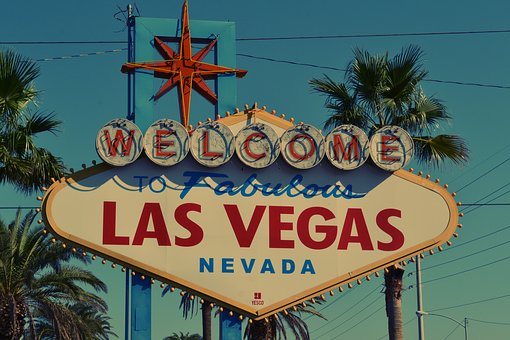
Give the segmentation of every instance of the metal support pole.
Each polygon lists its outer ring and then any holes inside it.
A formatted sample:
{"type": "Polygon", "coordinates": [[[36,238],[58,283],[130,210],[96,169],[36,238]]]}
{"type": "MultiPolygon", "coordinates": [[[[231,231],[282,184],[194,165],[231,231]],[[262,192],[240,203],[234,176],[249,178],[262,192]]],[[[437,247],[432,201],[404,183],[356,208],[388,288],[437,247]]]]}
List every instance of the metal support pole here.
{"type": "Polygon", "coordinates": [[[418,333],[419,337],[418,338],[419,340],[423,340],[425,339],[424,334],[424,318],[423,320],[424,315],[422,314],[423,310],[422,292],[421,273],[421,267],[420,260],[421,260],[419,255],[417,255],[416,258],[416,277],[417,299],[417,306],[418,314],[417,312],[418,320],[418,333]]]}
{"type": "Polygon", "coordinates": [[[468,340],[468,333],[467,329],[468,319],[466,318],[464,318],[464,328],[465,340],[468,340]]]}

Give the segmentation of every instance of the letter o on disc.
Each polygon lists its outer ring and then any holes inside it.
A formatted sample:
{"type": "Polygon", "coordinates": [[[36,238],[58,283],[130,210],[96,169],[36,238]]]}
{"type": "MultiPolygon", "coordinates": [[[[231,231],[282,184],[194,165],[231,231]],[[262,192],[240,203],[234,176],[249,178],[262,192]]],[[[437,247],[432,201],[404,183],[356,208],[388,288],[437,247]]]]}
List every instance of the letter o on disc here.
{"type": "Polygon", "coordinates": [[[300,169],[308,169],[313,167],[320,163],[325,154],[324,143],[324,139],[320,131],[313,126],[306,124],[300,124],[285,131],[281,138],[281,150],[283,157],[290,166],[300,169]]]}
{"type": "Polygon", "coordinates": [[[118,166],[123,166],[134,162],[140,155],[143,149],[142,143],[143,137],[142,133],[138,127],[132,122],[126,119],[119,118],[110,121],[103,126],[98,132],[96,139],[96,150],[100,158],[111,165],[118,166]]]}
{"type": "Polygon", "coordinates": [[[241,162],[253,168],[263,168],[272,164],[277,158],[280,152],[280,141],[278,136],[274,130],[268,125],[260,123],[255,123],[247,126],[240,130],[236,137],[236,152],[241,162]]]}
{"type": "Polygon", "coordinates": [[[395,171],[408,165],[412,158],[414,153],[414,144],[412,138],[407,131],[397,126],[385,126],[375,132],[370,141],[370,155],[375,164],[382,169],[389,171],[395,171]]]}
{"type": "Polygon", "coordinates": [[[231,130],[224,124],[217,122],[210,122],[197,127],[191,136],[190,148],[193,156],[198,163],[208,167],[216,167],[228,162],[235,152],[235,138],[231,130]]]}
{"type": "Polygon", "coordinates": [[[337,127],[328,134],[326,138],[326,156],[335,167],[344,170],[353,170],[363,165],[368,158],[369,150],[369,141],[368,137],[364,131],[358,127],[350,124],[345,124],[337,127]]]}
{"type": "Polygon", "coordinates": [[[172,166],[180,162],[185,158],[189,151],[189,138],[188,131],[179,122],[169,119],[160,119],[152,124],[147,130],[144,139],[144,146],[146,155],[155,163],[162,166],[172,166]]]}

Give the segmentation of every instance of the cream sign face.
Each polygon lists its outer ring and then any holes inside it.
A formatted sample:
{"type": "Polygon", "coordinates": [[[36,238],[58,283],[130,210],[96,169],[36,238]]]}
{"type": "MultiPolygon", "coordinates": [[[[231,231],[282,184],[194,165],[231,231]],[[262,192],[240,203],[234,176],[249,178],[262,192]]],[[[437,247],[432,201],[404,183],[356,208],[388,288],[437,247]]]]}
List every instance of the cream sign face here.
{"type": "MultiPolygon", "coordinates": [[[[457,209],[453,198],[440,186],[403,170],[390,173],[366,163],[355,171],[342,171],[329,162],[303,171],[290,165],[282,157],[266,168],[256,169],[248,167],[236,157],[218,167],[205,167],[189,156],[171,167],[158,166],[143,155],[129,166],[119,167],[101,164],[62,179],[51,186],[43,200],[44,221],[52,231],[67,241],[133,268],[138,272],[193,292],[256,319],[260,319],[300,302],[389,266],[412,255],[440,245],[448,240],[457,225],[457,209]]],[[[305,157],[312,147],[318,149],[324,145],[314,145],[308,135],[299,131],[288,137],[297,142],[294,152],[305,157]]],[[[209,150],[207,162],[227,156],[210,157],[216,146],[197,139],[195,150],[209,150]]],[[[249,140],[251,151],[261,153],[264,149],[257,150],[260,137],[256,135],[249,140]]],[[[262,133],[257,130],[245,134],[262,133]]]]}

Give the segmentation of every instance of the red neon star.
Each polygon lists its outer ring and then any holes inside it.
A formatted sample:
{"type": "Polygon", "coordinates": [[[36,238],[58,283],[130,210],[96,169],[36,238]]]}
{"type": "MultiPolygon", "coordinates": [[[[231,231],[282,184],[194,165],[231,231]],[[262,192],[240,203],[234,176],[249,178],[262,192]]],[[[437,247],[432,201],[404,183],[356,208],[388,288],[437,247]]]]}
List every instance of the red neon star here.
{"type": "Polygon", "coordinates": [[[182,33],[179,44],[179,53],[177,54],[166,44],[159,37],[154,37],[154,43],[156,48],[164,60],[153,62],[125,63],[120,70],[124,73],[133,72],[137,69],[145,69],[154,71],[154,76],[168,79],[154,96],[156,100],[160,98],[178,84],[179,100],[181,123],[188,127],[191,101],[191,93],[193,88],[214,105],[218,101],[216,93],[205,83],[205,79],[215,79],[218,74],[222,74],[235,73],[238,78],[244,77],[248,71],[201,62],[202,60],[218,42],[215,38],[206,46],[192,56],[191,38],[189,26],[188,7],[187,0],[182,7],[182,33]]]}

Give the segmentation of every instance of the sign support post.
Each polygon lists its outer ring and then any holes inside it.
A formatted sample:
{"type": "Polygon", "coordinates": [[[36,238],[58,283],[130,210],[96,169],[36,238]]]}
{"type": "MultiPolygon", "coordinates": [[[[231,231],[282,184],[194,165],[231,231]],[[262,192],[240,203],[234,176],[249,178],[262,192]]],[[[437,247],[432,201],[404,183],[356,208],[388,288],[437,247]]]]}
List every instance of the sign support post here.
{"type": "Polygon", "coordinates": [[[417,294],[418,324],[419,340],[423,340],[425,339],[424,334],[424,324],[423,315],[420,313],[423,312],[422,290],[421,273],[421,265],[420,261],[421,261],[419,254],[415,257],[416,261],[416,282],[417,294]]]}
{"type": "MultiPolygon", "coordinates": [[[[125,328],[125,340],[151,339],[151,285],[149,279],[143,280],[137,275],[132,276],[132,272],[127,268],[126,275],[125,328]]],[[[134,61],[133,37],[134,33],[134,18],[132,14],[132,5],[127,6],[128,17],[127,21],[128,33],[128,62],[134,61]]],[[[133,120],[135,118],[134,113],[134,101],[133,74],[128,74],[127,119],[133,120]]]]}

